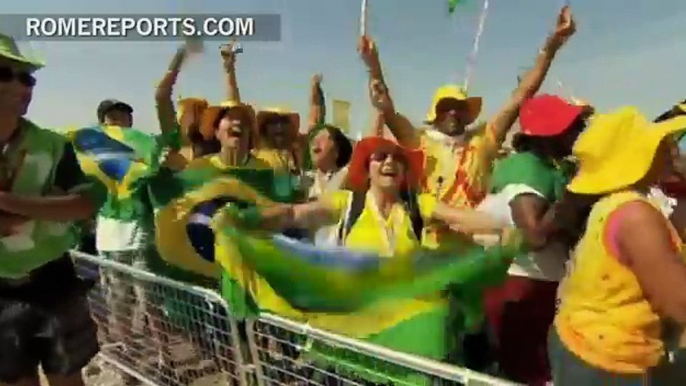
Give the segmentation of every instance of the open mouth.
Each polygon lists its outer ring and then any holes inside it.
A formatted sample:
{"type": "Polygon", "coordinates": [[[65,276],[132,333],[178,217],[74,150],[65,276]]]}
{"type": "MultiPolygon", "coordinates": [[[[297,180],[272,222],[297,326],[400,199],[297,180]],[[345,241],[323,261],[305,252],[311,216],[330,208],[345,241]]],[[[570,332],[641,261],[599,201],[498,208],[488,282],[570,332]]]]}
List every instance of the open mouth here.
{"type": "Polygon", "coordinates": [[[389,168],[387,169],[385,168],[380,171],[380,175],[384,177],[393,177],[391,178],[397,177],[398,173],[394,170],[389,168]]]}

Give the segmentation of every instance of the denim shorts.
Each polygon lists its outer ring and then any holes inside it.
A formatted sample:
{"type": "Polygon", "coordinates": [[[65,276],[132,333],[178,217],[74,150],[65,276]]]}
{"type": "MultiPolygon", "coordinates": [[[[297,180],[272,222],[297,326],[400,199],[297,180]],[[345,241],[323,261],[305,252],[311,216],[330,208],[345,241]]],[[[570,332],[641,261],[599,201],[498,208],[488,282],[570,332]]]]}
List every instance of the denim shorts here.
{"type": "Polygon", "coordinates": [[[64,257],[40,268],[30,283],[10,288],[0,287],[0,382],[14,383],[21,379],[36,376],[39,364],[46,374],[68,376],[80,371],[98,353],[97,328],[91,317],[86,296],[87,285],[76,278],[73,266],[68,258],[64,257]]]}

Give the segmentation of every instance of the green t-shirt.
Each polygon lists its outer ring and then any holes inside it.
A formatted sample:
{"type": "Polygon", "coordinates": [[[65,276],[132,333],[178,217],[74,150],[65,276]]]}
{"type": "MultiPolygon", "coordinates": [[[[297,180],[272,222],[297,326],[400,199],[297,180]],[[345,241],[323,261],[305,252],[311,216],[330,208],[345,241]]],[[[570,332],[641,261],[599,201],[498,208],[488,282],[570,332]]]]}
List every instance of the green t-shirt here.
{"type": "MultiPolygon", "coordinates": [[[[108,195],[107,199],[100,211],[99,216],[124,222],[139,222],[148,228],[152,227],[153,220],[152,209],[149,200],[147,187],[142,184],[129,184],[130,195],[124,198],[112,194],[108,195]]],[[[181,147],[181,142],[178,125],[172,131],[168,131],[158,135],[151,136],[135,129],[125,129],[126,137],[123,142],[133,148],[138,158],[142,159],[151,168],[144,173],[151,174],[157,168],[164,151],[168,149],[177,150],[181,147]]],[[[131,177],[132,182],[140,175],[131,177]]]]}
{"type": "MultiPolygon", "coordinates": [[[[19,142],[6,156],[7,163],[16,165],[17,174],[10,189],[11,193],[23,196],[46,196],[60,192],[85,192],[97,206],[101,205],[107,194],[105,186],[94,179],[85,176],[81,169],[73,147],[64,136],[56,132],[41,128],[26,120],[20,122],[19,142]]],[[[38,220],[29,220],[15,234],[0,238],[0,278],[20,278],[49,262],[59,258],[76,244],[80,232],[73,223],[38,220]]]]}
{"type": "Polygon", "coordinates": [[[490,192],[494,194],[498,193],[503,190],[506,186],[514,184],[521,185],[525,185],[540,193],[543,197],[552,202],[559,200],[562,196],[573,172],[573,165],[564,161],[557,164],[541,158],[530,152],[523,152],[513,154],[497,162],[491,177],[491,183],[490,192]]]}

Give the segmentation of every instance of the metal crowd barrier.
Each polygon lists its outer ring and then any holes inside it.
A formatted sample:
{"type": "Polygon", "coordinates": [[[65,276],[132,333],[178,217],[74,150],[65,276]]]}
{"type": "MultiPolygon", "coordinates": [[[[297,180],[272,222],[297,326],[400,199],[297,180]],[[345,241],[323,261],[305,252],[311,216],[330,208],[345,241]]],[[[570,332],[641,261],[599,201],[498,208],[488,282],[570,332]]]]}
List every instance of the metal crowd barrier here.
{"type": "Polygon", "coordinates": [[[257,320],[241,324],[231,317],[227,303],[214,291],[165,278],[143,270],[79,252],[72,252],[79,274],[97,282],[89,296],[93,316],[99,326],[102,359],[118,370],[122,375],[152,386],[207,386],[222,385],[263,386],[282,385],[286,386],[409,385],[449,385],[484,386],[516,384],[465,369],[386,349],[382,347],[330,333],[273,315],[263,315],[257,320]]]}

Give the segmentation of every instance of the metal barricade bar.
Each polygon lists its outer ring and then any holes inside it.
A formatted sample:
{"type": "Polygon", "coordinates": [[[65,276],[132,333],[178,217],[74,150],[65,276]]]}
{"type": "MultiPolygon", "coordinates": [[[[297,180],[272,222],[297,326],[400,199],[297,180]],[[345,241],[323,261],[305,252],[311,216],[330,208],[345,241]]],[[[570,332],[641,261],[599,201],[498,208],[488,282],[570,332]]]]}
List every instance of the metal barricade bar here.
{"type": "Polygon", "coordinates": [[[355,339],[335,334],[271,314],[260,315],[260,320],[281,328],[291,331],[336,347],[384,360],[393,364],[422,373],[431,375],[442,379],[442,380],[458,382],[465,385],[486,385],[517,386],[518,384],[467,369],[396,351],[355,339]]]}
{"type": "MultiPolygon", "coordinates": [[[[247,342],[241,337],[238,323],[231,315],[226,301],[217,293],[205,288],[174,280],[134,267],[76,251],[71,251],[74,258],[96,266],[101,274],[109,268],[129,277],[130,281],[138,280],[164,287],[164,291],[173,290],[204,300],[189,318],[196,318],[204,329],[186,334],[186,339],[193,341],[209,340],[212,352],[218,356],[224,354],[215,347],[225,343],[216,341],[220,332],[231,336],[227,347],[233,351],[230,357],[236,361],[228,375],[234,376],[239,385],[248,385],[256,381],[259,386],[284,385],[331,385],[326,382],[320,383],[311,379],[316,376],[335,377],[338,385],[356,385],[366,382],[347,379],[337,370],[333,372],[310,359],[303,359],[313,344],[360,355],[388,366],[395,366],[443,382],[447,381],[468,386],[517,385],[511,382],[463,368],[396,351],[355,339],[328,332],[272,314],[263,314],[256,320],[246,322],[247,342]],[[213,314],[216,307],[222,308],[225,314],[218,317],[226,318],[226,327],[231,331],[218,331],[208,334],[206,330],[220,328],[205,319],[197,319],[197,314],[213,314]],[[277,334],[263,333],[264,327],[275,327],[284,331],[277,334]]],[[[146,375],[143,368],[133,367],[104,352],[100,355],[108,362],[147,384],[153,385],[158,384],[146,375]]],[[[384,382],[402,385],[414,383],[397,382],[392,377],[384,382]]]]}

